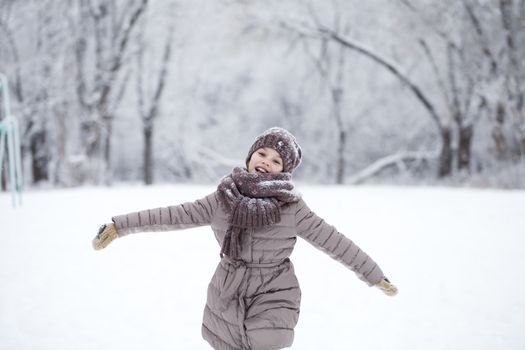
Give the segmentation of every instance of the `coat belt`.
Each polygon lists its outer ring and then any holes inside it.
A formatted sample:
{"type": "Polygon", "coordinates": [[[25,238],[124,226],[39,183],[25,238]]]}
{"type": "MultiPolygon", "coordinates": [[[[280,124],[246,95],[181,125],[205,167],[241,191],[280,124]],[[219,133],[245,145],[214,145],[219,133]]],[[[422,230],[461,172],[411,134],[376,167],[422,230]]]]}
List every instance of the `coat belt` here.
{"type": "Polygon", "coordinates": [[[224,263],[235,267],[236,268],[240,267],[255,268],[269,268],[278,266],[289,261],[289,258],[287,258],[273,262],[248,262],[244,260],[232,259],[226,255],[222,255],[221,260],[224,263]]]}

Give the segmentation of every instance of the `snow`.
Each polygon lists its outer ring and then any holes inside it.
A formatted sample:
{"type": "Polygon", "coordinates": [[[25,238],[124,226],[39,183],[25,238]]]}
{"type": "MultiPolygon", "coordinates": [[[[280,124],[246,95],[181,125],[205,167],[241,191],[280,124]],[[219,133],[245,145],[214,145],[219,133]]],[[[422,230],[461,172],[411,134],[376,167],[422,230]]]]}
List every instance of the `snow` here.
{"type": "MultiPolygon", "coordinates": [[[[525,254],[525,191],[511,191],[437,188],[298,186],[304,198],[311,208],[349,237],[375,259],[400,291],[397,297],[387,297],[375,288],[370,288],[350,271],[300,239],[292,256],[303,293],[302,308],[293,349],[525,349],[525,254]]],[[[114,242],[105,250],[93,251],[90,243],[100,224],[107,222],[112,215],[184,202],[202,197],[213,190],[213,186],[164,186],[144,187],[127,185],[113,188],[87,188],[63,190],[35,190],[25,193],[23,208],[12,209],[9,194],[0,193],[0,349],[37,350],[86,349],[209,349],[207,343],[201,339],[200,326],[207,284],[219,259],[219,248],[209,227],[173,232],[149,233],[130,235],[114,242]]]]}

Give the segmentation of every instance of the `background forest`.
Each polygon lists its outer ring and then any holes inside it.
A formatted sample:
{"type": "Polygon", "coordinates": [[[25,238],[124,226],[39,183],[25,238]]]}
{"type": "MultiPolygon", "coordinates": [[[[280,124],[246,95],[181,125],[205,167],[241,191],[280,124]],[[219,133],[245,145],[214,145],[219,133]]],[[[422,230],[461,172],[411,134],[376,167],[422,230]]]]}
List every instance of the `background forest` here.
{"type": "MultiPolygon", "coordinates": [[[[360,1],[350,0],[256,1],[240,0],[0,0],[0,71],[8,77],[11,109],[20,123],[25,184],[60,187],[121,182],[175,182],[212,183],[244,161],[245,154],[255,136],[270,126],[283,126],[295,134],[304,151],[304,162],[295,175],[299,181],[328,184],[383,183],[464,185],[484,187],[525,188],[525,0],[360,1]]],[[[2,188],[8,182],[3,173],[2,188]]]]}

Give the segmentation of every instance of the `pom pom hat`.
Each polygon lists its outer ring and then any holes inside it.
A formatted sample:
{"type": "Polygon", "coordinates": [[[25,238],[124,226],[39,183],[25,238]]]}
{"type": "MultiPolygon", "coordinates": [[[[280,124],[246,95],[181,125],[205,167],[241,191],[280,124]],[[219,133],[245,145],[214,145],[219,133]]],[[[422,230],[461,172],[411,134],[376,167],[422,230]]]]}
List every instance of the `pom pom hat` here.
{"type": "Polygon", "coordinates": [[[260,148],[268,147],[273,149],[279,153],[283,161],[283,172],[291,173],[300,165],[302,154],[301,148],[292,134],[288,131],[282,128],[276,127],[272,127],[264,132],[256,138],[248,153],[246,160],[246,165],[247,167],[253,153],[260,148]]]}

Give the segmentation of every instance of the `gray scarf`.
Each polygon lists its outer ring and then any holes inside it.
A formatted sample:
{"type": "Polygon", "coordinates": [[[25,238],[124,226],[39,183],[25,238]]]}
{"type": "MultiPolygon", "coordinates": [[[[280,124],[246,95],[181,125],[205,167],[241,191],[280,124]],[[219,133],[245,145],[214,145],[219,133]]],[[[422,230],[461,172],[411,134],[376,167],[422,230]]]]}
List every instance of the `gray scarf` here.
{"type": "Polygon", "coordinates": [[[241,250],[241,235],[249,228],[259,228],[277,223],[281,220],[280,209],[284,204],[296,202],[300,199],[300,195],[294,189],[294,185],[291,179],[291,173],[250,173],[244,168],[235,167],[231,174],[222,179],[218,187],[219,202],[229,216],[228,221],[229,225],[221,249],[221,253],[226,255],[233,259],[239,258],[241,250]]]}

